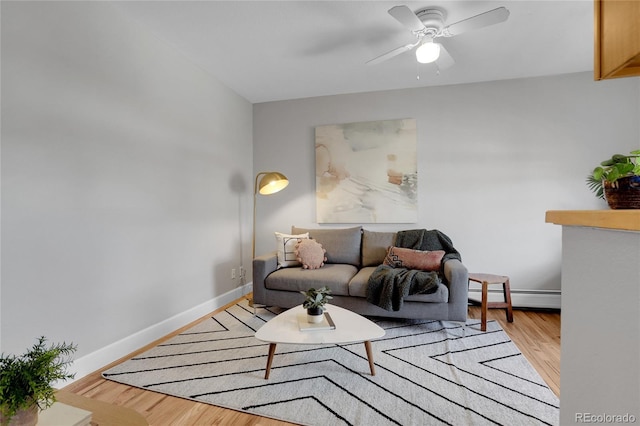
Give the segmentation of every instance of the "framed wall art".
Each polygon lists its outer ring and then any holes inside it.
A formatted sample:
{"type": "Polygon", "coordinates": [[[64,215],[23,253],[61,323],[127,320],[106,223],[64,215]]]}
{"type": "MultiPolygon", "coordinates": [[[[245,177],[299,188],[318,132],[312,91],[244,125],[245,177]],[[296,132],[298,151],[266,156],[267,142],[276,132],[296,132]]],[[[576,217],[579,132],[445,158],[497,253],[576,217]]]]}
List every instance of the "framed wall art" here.
{"type": "Polygon", "coordinates": [[[397,119],[391,120],[351,123],[319,126],[315,128],[316,188],[316,211],[318,223],[417,223],[417,136],[415,119],[397,119]]]}

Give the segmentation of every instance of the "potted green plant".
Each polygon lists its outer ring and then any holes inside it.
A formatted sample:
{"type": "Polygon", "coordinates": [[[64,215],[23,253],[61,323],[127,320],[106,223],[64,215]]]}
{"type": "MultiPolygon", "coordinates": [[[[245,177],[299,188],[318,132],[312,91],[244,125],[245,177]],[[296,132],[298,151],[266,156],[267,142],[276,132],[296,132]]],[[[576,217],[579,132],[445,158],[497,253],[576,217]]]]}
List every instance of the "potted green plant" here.
{"type": "Polygon", "coordinates": [[[605,199],[612,209],[635,209],[640,208],[640,165],[638,159],[640,156],[640,150],[634,150],[628,155],[615,154],[610,158],[600,163],[587,178],[587,185],[594,192],[597,197],[605,199]]]}
{"type": "Polygon", "coordinates": [[[306,297],[302,305],[307,311],[307,318],[308,322],[313,323],[321,322],[323,317],[324,305],[332,298],[331,291],[328,287],[324,286],[318,289],[311,288],[306,291],[300,291],[306,297]]]}
{"type": "Polygon", "coordinates": [[[46,338],[42,336],[35,345],[24,354],[19,356],[1,354],[0,359],[0,425],[35,425],[37,421],[38,411],[50,407],[55,401],[55,390],[52,385],[59,380],[73,379],[74,375],[67,373],[67,368],[72,361],[68,356],[76,350],[76,345],[63,343],[46,346],[46,338]]]}

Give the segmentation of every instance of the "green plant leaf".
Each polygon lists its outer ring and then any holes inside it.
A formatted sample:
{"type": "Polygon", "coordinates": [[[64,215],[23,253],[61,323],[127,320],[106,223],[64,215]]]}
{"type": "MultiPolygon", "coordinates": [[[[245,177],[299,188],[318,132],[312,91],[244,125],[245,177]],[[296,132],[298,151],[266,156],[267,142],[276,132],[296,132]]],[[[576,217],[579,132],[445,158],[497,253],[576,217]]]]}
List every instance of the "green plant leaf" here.
{"type": "Polygon", "coordinates": [[[604,177],[607,180],[611,182],[615,182],[620,176],[620,173],[618,169],[614,167],[608,172],[605,172],[604,177]]]}
{"type": "Polygon", "coordinates": [[[634,164],[629,162],[625,163],[619,163],[615,165],[615,167],[620,175],[621,176],[623,176],[631,172],[634,168],[634,164]]]}
{"type": "Polygon", "coordinates": [[[602,179],[595,179],[593,175],[589,175],[588,177],[587,175],[586,181],[588,188],[599,198],[604,199],[604,189],[602,183],[602,179]]]}
{"type": "Polygon", "coordinates": [[[598,181],[602,180],[604,173],[604,169],[601,167],[596,167],[593,172],[592,175],[593,178],[598,181]]]}
{"type": "Polygon", "coordinates": [[[614,164],[621,163],[628,163],[629,161],[629,157],[625,155],[618,154],[614,154],[611,159],[614,164]]]}
{"type": "Polygon", "coordinates": [[[604,167],[608,167],[614,165],[615,163],[616,162],[612,159],[608,159],[601,162],[600,165],[604,167]]]}

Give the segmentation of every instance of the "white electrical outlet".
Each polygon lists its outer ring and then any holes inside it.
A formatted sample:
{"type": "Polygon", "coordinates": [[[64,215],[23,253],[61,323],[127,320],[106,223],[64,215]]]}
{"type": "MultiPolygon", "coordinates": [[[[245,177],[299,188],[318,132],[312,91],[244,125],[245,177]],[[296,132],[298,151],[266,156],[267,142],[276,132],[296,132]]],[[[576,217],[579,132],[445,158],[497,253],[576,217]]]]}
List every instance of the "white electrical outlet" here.
{"type": "Polygon", "coordinates": [[[234,267],[231,271],[231,279],[235,279],[236,277],[236,270],[234,267]]]}
{"type": "Polygon", "coordinates": [[[239,269],[239,274],[240,278],[244,278],[245,274],[245,270],[243,266],[240,266],[239,269]]]}

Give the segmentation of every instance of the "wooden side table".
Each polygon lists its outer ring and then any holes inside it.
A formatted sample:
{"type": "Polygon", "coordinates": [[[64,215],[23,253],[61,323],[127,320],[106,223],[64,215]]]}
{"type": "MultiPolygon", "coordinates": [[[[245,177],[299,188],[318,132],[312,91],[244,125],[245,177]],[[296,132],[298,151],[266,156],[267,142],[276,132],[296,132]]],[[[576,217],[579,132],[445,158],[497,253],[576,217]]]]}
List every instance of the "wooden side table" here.
{"type": "Polygon", "coordinates": [[[497,275],[482,273],[468,273],[469,281],[479,282],[482,286],[481,317],[481,331],[486,331],[487,309],[492,308],[506,308],[506,316],[508,322],[513,322],[513,318],[511,296],[509,280],[508,276],[497,275]],[[492,284],[502,284],[504,297],[504,302],[488,302],[488,286],[492,284]]]}

